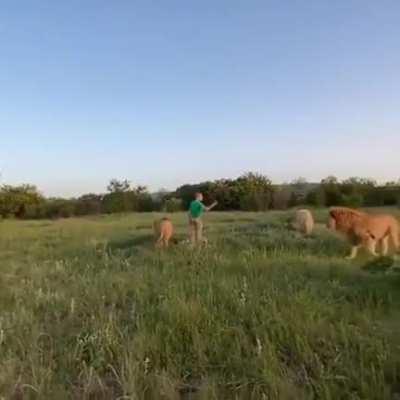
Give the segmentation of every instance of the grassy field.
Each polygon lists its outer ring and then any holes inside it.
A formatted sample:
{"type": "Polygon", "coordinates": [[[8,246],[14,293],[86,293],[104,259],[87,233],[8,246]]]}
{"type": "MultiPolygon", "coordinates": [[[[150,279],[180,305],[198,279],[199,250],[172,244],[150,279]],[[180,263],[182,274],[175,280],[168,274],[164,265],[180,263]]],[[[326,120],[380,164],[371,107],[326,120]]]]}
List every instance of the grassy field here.
{"type": "MultiPolygon", "coordinates": [[[[304,238],[286,228],[287,212],[264,213],[211,213],[206,218],[209,247],[194,251],[181,244],[163,252],[154,250],[151,224],[155,214],[110,216],[52,221],[0,221],[0,399],[277,399],[281,400],[322,399],[400,399],[400,273],[368,273],[362,268],[369,260],[366,255],[352,262],[343,259],[348,250],[346,243],[319,226],[312,237],[304,238]]],[[[186,233],[186,215],[178,214],[172,216],[182,239],[186,233]]],[[[326,218],[326,211],[319,211],[316,218],[321,222],[326,218]]]]}

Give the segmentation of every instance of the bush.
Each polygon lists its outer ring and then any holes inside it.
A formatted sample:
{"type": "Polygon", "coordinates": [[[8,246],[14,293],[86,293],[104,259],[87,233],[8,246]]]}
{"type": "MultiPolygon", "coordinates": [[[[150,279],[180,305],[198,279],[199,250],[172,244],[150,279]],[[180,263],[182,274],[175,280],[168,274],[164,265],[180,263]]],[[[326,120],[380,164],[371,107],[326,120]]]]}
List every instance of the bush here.
{"type": "Polygon", "coordinates": [[[109,214],[112,213],[116,213],[127,212],[136,210],[136,196],[131,192],[113,192],[105,195],[103,199],[102,206],[102,212],[109,214]]]}
{"type": "Polygon", "coordinates": [[[28,207],[39,205],[45,201],[44,197],[40,194],[35,186],[29,185],[12,186],[8,185],[3,185],[0,190],[0,214],[5,218],[10,217],[24,218],[28,207]]]}
{"type": "Polygon", "coordinates": [[[307,205],[318,207],[324,207],[326,202],[324,193],[322,189],[318,189],[310,192],[306,195],[306,199],[305,201],[307,205]]]}
{"type": "Polygon", "coordinates": [[[256,193],[251,193],[242,198],[241,203],[240,201],[241,210],[248,211],[266,211],[270,208],[272,200],[272,193],[260,193],[254,192],[256,193]]]}
{"type": "Polygon", "coordinates": [[[54,199],[49,199],[46,203],[44,209],[46,210],[44,211],[46,218],[52,219],[57,218],[69,218],[75,215],[75,201],[71,200],[61,199],[56,198],[54,199]]]}
{"type": "Polygon", "coordinates": [[[43,203],[36,205],[30,205],[26,207],[24,219],[42,219],[47,218],[46,210],[46,206],[47,202],[43,202],[43,203]]]}
{"type": "Polygon", "coordinates": [[[182,200],[181,200],[177,198],[171,198],[164,201],[163,209],[165,212],[172,213],[181,211],[184,209],[183,205],[182,200]]]}
{"type": "Polygon", "coordinates": [[[136,209],[133,211],[142,212],[148,212],[155,211],[156,207],[156,205],[149,193],[143,193],[145,194],[140,194],[137,198],[136,205],[136,209]]]}
{"type": "Polygon", "coordinates": [[[294,201],[294,194],[291,190],[287,189],[281,189],[279,190],[274,192],[273,197],[273,208],[275,209],[284,210],[290,207],[292,201],[293,203],[294,201]]]}
{"type": "Polygon", "coordinates": [[[350,207],[357,208],[362,206],[364,202],[363,196],[360,194],[354,194],[350,195],[344,195],[342,204],[345,206],[350,207]]]}
{"type": "Polygon", "coordinates": [[[87,194],[77,199],[75,207],[75,211],[77,216],[100,214],[102,209],[102,196],[94,194],[87,194]]]}

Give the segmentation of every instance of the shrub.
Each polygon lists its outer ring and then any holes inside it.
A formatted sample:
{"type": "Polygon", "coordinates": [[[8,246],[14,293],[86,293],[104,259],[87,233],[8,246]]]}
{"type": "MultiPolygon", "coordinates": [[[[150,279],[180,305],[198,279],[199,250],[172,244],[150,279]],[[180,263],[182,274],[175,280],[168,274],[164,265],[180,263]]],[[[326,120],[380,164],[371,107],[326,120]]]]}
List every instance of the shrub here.
{"type": "Polygon", "coordinates": [[[364,201],[363,196],[360,194],[353,194],[351,195],[344,195],[343,198],[342,204],[345,206],[350,207],[357,208],[362,206],[364,201]]]}
{"type": "Polygon", "coordinates": [[[306,197],[305,201],[307,205],[318,207],[322,207],[325,206],[326,200],[324,191],[320,189],[317,189],[310,192],[306,195],[306,197]]]}
{"type": "Polygon", "coordinates": [[[148,212],[155,211],[156,207],[156,203],[153,200],[150,194],[146,193],[144,193],[137,196],[136,205],[136,209],[133,211],[142,212],[148,212]]]}
{"type": "Polygon", "coordinates": [[[164,203],[163,208],[165,212],[172,213],[181,211],[184,209],[183,205],[182,200],[181,200],[177,198],[171,198],[164,201],[164,203]]]}
{"type": "Polygon", "coordinates": [[[40,204],[45,201],[44,197],[40,194],[35,186],[31,185],[23,185],[17,186],[3,185],[0,190],[0,213],[4,218],[12,216],[20,218],[25,218],[26,209],[31,206],[35,206],[40,204]]]}
{"type": "Polygon", "coordinates": [[[241,210],[248,211],[265,211],[269,209],[271,205],[272,199],[272,193],[262,193],[254,192],[256,193],[251,193],[243,197],[240,203],[241,210]]]}
{"type": "Polygon", "coordinates": [[[50,219],[57,218],[69,218],[75,215],[75,200],[69,200],[57,198],[53,198],[48,200],[45,204],[44,211],[45,216],[50,219]]]}
{"type": "Polygon", "coordinates": [[[273,197],[273,208],[275,209],[284,210],[290,207],[291,203],[292,202],[294,198],[294,194],[291,190],[287,189],[281,189],[279,190],[274,192],[273,197]]]}
{"type": "Polygon", "coordinates": [[[88,194],[84,195],[77,199],[75,209],[76,215],[80,216],[87,215],[93,215],[101,213],[102,205],[102,196],[94,194],[88,194]]]}

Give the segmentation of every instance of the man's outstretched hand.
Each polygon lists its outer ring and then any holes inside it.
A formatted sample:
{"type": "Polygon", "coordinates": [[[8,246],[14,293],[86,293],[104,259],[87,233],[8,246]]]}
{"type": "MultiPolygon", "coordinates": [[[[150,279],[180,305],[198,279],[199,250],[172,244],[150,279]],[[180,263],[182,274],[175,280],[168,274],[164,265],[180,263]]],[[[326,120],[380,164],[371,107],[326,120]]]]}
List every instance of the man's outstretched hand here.
{"type": "Polygon", "coordinates": [[[209,211],[215,207],[215,205],[216,207],[218,203],[219,202],[215,201],[208,207],[207,206],[207,211],[209,211]]]}

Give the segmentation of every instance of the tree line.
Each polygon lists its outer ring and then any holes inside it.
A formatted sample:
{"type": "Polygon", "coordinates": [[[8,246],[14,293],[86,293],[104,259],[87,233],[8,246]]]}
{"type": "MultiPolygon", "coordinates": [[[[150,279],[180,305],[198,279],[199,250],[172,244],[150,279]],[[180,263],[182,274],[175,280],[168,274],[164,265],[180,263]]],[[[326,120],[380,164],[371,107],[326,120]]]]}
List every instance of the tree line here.
{"type": "Polygon", "coordinates": [[[0,187],[0,217],[5,218],[40,219],[65,218],[69,217],[102,214],[157,211],[174,212],[187,209],[196,191],[203,192],[206,202],[218,201],[217,210],[266,211],[272,209],[285,209],[298,206],[326,207],[337,205],[352,207],[372,206],[400,206],[400,180],[396,182],[388,182],[384,185],[378,185],[374,180],[355,177],[340,181],[335,176],[330,176],[317,183],[310,183],[301,177],[288,184],[275,185],[266,175],[250,172],[235,179],[223,179],[195,184],[186,184],[173,191],[162,190],[151,194],[145,186],[134,186],[127,180],[111,180],[105,194],[87,194],[72,199],[44,197],[35,186],[27,184],[18,186],[4,185],[0,187]]]}

